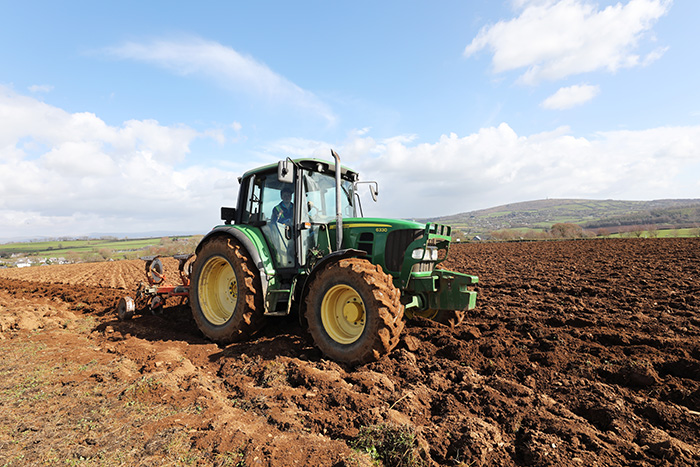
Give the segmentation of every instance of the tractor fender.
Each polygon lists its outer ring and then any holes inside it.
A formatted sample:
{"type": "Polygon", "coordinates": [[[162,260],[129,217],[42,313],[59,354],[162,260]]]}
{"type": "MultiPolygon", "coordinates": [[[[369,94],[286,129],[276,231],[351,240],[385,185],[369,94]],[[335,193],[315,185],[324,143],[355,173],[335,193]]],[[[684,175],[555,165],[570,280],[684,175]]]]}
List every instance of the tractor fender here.
{"type": "MultiPolygon", "coordinates": [[[[305,278],[299,300],[302,305],[305,301],[309,286],[316,274],[324,268],[328,264],[345,258],[356,257],[367,257],[367,251],[349,248],[334,251],[320,259],[312,268],[308,273],[305,278]]],[[[299,320],[302,327],[306,329],[306,323],[304,322],[303,313],[299,312],[299,320]]]]}
{"type": "Polygon", "coordinates": [[[228,236],[233,237],[246,249],[249,256],[257,268],[261,279],[263,297],[266,294],[269,282],[264,263],[262,258],[258,249],[251,239],[242,231],[232,226],[227,226],[223,227],[217,227],[204,236],[195,249],[195,254],[199,254],[202,246],[210,239],[221,236],[228,236]]]}

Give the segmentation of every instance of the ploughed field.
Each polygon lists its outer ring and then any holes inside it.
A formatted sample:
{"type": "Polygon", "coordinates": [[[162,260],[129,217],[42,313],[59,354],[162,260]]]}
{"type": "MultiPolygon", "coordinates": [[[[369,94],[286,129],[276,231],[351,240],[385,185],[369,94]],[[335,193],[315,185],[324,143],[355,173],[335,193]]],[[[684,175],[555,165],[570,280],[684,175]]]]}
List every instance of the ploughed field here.
{"type": "MultiPolygon", "coordinates": [[[[361,466],[382,458],[385,465],[480,465],[631,466],[700,465],[700,238],[686,239],[638,239],[453,245],[444,267],[479,276],[477,308],[455,329],[425,320],[409,321],[397,348],[380,361],[352,369],[324,359],[301,333],[295,317],[274,320],[253,340],[221,348],[203,338],[180,299],[169,299],[162,316],[140,315],[124,323],[116,319],[115,306],[120,297],[131,293],[145,276],[142,260],[0,270],[0,464],[5,465],[316,465],[361,466]]],[[[165,261],[167,277],[176,279],[176,260],[165,261]]]]}

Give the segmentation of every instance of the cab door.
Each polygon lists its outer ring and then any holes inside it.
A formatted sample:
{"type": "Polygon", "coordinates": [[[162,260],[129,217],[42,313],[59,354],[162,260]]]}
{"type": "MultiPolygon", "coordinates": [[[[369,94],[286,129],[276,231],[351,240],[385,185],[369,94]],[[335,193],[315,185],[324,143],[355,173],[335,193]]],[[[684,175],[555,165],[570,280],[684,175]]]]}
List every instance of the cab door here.
{"type": "Polygon", "coordinates": [[[259,199],[257,216],[259,220],[259,224],[265,238],[271,250],[275,264],[277,269],[290,268],[295,268],[295,220],[294,189],[290,190],[293,185],[278,182],[276,174],[257,175],[254,185],[259,188],[252,190],[251,196],[259,199]],[[291,191],[291,197],[287,198],[282,192],[291,191]]]}

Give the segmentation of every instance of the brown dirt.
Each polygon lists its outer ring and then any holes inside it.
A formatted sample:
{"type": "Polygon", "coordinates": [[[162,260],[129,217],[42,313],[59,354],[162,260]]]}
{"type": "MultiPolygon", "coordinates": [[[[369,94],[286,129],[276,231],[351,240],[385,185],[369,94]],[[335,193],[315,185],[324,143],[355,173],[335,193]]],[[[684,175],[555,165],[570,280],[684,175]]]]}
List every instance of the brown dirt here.
{"type": "MultiPolygon", "coordinates": [[[[373,465],[369,455],[350,448],[364,426],[407,426],[416,436],[414,465],[489,465],[634,466],[699,465],[700,451],[700,239],[627,239],[553,242],[454,245],[446,267],[480,276],[478,307],[455,329],[424,320],[409,321],[395,350],[378,362],[352,369],[324,359],[304,338],[294,317],[275,320],[254,340],[221,348],[203,339],[186,309],[173,300],[161,316],[142,315],[123,323],[116,320],[114,309],[119,298],[131,292],[144,275],[142,261],[38,267],[0,272],[0,465],[373,465]]],[[[175,279],[176,263],[166,263],[166,270],[175,279]]]]}

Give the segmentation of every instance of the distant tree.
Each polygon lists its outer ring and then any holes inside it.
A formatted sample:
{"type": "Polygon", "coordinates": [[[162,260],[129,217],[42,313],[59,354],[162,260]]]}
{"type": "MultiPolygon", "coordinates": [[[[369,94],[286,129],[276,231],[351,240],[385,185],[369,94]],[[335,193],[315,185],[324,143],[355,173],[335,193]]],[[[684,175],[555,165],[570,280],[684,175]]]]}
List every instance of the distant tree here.
{"type": "Polygon", "coordinates": [[[523,234],[524,238],[528,240],[545,240],[549,238],[549,236],[546,232],[538,230],[529,230],[523,234]]]}
{"type": "Polygon", "coordinates": [[[620,236],[626,238],[630,238],[634,236],[634,232],[635,228],[634,226],[621,226],[619,230],[620,236]]]}
{"type": "Polygon", "coordinates": [[[651,225],[647,226],[647,233],[649,238],[654,238],[658,237],[658,229],[656,225],[651,225]]]}
{"type": "Polygon", "coordinates": [[[81,262],[81,258],[80,254],[75,251],[71,250],[64,254],[66,260],[71,263],[76,263],[81,262]]]}
{"type": "Polygon", "coordinates": [[[81,261],[84,262],[100,262],[104,260],[104,259],[100,254],[95,251],[88,251],[81,254],[81,261]]]}
{"type": "Polygon", "coordinates": [[[135,251],[129,251],[124,253],[124,258],[128,260],[134,260],[139,258],[139,252],[135,251]]]}
{"type": "Polygon", "coordinates": [[[579,238],[583,237],[583,231],[582,227],[576,224],[570,223],[557,223],[552,226],[550,230],[551,234],[554,238],[579,238]]]}
{"type": "Polygon", "coordinates": [[[452,231],[452,241],[457,242],[462,242],[467,241],[468,237],[465,235],[464,231],[457,229],[456,229],[452,231]]]}
{"type": "Polygon", "coordinates": [[[111,258],[113,254],[113,250],[109,248],[104,247],[97,250],[97,253],[103,260],[107,260],[111,258]]]}
{"type": "Polygon", "coordinates": [[[147,248],[146,251],[149,255],[154,255],[171,256],[177,254],[193,253],[197,245],[203,236],[200,235],[187,238],[172,239],[168,237],[162,237],[158,245],[153,245],[147,248]]]}
{"type": "Polygon", "coordinates": [[[505,230],[502,230],[491,232],[491,235],[494,239],[502,241],[511,241],[517,238],[517,232],[512,231],[507,229],[503,229],[505,230]]]}

